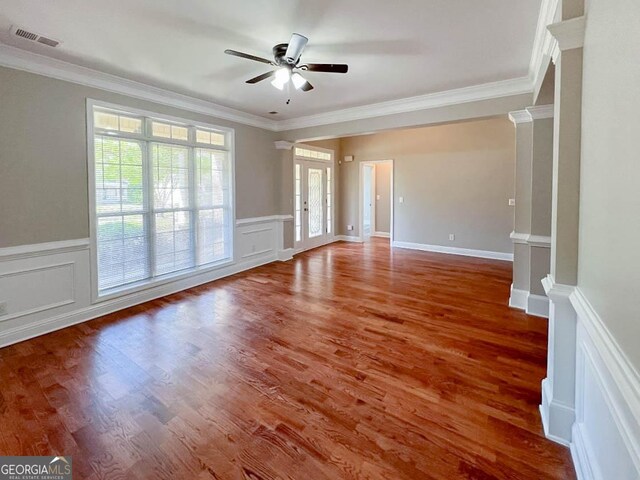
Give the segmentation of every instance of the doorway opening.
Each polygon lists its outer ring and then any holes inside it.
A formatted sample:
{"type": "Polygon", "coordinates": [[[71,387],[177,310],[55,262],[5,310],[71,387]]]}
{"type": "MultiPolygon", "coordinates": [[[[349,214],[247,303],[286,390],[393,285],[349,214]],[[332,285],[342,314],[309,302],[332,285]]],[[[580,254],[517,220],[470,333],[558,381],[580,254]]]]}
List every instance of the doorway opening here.
{"type": "Polygon", "coordinates": [[[333,241],[334,235],[335,202],[334,169],[334,152],[331,150],[297,144],[294,148],[294,245],[295,251],[299,252],[324,245],[333,241]]]}
{"type": "Polygon", "coordinates": [[[362,241],[367,241],[372,237],[381,237],[393,239],[393,212],[394,208],[393,179],[393,160],[361,161],[360,167],[359,210],[359,233],[362,241]]]}

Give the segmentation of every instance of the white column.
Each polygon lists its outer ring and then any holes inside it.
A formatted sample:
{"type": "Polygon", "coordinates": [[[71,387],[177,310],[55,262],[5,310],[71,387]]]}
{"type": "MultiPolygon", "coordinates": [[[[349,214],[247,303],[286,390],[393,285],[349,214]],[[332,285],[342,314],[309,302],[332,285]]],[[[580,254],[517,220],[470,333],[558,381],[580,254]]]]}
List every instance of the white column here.
{"type": "Polygon", "coordinates": [[[569,296],[574,289],[577,281],[580,162],[581,127],[582,63],[582,47],[584,36],[584,16],[562,21],[547,27],[557,42],[553,57],[556,69],[555,86],[554,137],[553,160],[551,273],[542,283],[550,300],[548,363],[547,377],[542,384],[542,403],[540,408],[545,432],[548,438],[568,446],[571,440],[571,428],[575,420],[576,342],[576,314],[569,300],[569,296]]]}
{"type": "Polygon", "coordinates": [[[509,303],[511,307],[523,309],[531,314],[544,317],[548,316],[549,302],[540,282],[549,272],[550,252],[552,162],[553,132],[553,105],[531,106],[521,111],[510,112],[509,117],[516,127],[516,137],[515,200],[514,230],[511,235],[514,245],[513,281],[509,303]]]}

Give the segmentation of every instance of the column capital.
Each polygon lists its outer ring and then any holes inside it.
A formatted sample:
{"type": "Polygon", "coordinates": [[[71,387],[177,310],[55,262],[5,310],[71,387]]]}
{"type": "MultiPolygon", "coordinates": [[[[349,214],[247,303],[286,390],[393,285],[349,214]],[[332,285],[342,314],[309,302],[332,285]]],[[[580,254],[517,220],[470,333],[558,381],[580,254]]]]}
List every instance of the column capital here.
{"type": "Polygon", "coordinates": [[[530,116],[532,120],[544,119],[553,118],[554,116],[554,107],[553,103],[548,105],[535,106],[527,107],[525,110],[530,116]]]}
{"type": "Polygon", "coordinates": [[[286,141],[275,141],[274,144],[276,149],[283,150],[290,150],[294,147],[294,143],[286,141]]]}
{"type": "Polygon", "coordinates": [[[526,109],[522,110],[509,112],[509,118],[513,123],[517,125],[517,124],[531,122],[532,118],[526,109]]]}
{"type": "Polygon", "coordinates": [[[555,64],[559,52],[583,47],[585,30],[585,16],[581,16],[563,21],[546,26],[548,30],[557,43],[556,48],[553,49],[553,59],[555,64]]]}

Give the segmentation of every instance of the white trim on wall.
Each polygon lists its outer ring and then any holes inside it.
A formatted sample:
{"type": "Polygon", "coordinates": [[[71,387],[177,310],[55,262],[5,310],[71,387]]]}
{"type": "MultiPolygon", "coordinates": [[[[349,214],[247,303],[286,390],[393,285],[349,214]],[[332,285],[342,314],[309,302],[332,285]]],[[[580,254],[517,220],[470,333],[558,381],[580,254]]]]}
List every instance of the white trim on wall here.
{"type": "Polygon", "coordinates": [[[74,251],[89,248],[90,243],[89,239],[76,239],[72,240],[67,240],[9,247],[0,248],[0,261],[4,261],[20,259],[58,253],[64,253],[68,251],[74,251]]]}
{"type": "Polygon", "coordinates": [[[371,235],[374,237],[386,238],[390,238],[390,233],[388,232],[382,232],[376,231],[371,235]]]}
{"type": "Polygon", "coordinates": [[[0,348],[15,343],[189,288],[206,283],[271,262],[291,260],[294,249],[283,249],[283,223],[291,219],[290,215],[274,215],[249,219],[241,219],[236,222],[235,246],[236,260],[220,268],[200,270],[170,278],[163,282],[95,303],[92,300],[89,286],[91,247],[89,239],[79,239],[0,249],[0,301],[7,302],[8,312],[0,317],[0,348]],[[49,282],[32,282],[25,285],[35,271],[46,271],[51,278],[49,282]],[[13,292],[11,297],[2,296],[7,291],[13,292]]]}
{"type": "Polygon", "coordinates": [[[338,235],[334,237],[336,241],[342,241],[349,242],[362,243],[363,241],[362,237],[358,236],[340,235],[338,235]]]}
{"type": "Polygon", "coordinates": [[[481,250],[460,248],[456,247],[449,247],[437,245],[432,245],[408,242],[400,241],[392,241],[392,247],[425,251],[430,252],[441,253],[474,257],[507,261],[513,261],[513,253],[496,252],[481,250]]]}
{"type": "Polygon", "coordinates": [[[24,50],[0,43],[0,65],[82,85],[149,101],[163,105],[212,116],[221,119],[275,131],[276,122],[268,119],[186,95],[124,78],[24,50]]]}
{"type": "MultiPolygon", "coordinates": [[[[540,84],[546,72],[545,62],[557,49],[557,42],[547,28],[556,19],[560,0],[543,0],[539,13],[527,76],[465,87],[354,107],[278,121],[227,107],[212,102],[91,69],[0,43],[0,65],[82,85],[125,95],[230,121],[274,131],[283,131],[411,112],[530,93],[540,84]]],[[[574,37],[579,37],[579,21],[576,21],[573,29],[574,37]]]]}
{"type": "Polygon", "coordinates": [[[96,70],[31,52],[0,43],[0,65],[61,80],[149,101],[238,123],[274,131],[283,131],[342,122],[431,109],[460,104],[494,99],[533,92],[533,84],[529,76],[476,85],[390,101],[376,103],[318,114],[277,121],[231,108],[191,96],[178,93],[96,70]]]}
{"type": "Polygon", "coordinates": [[[628,359],[580,288],[576,288],[570,295],[570,301],[577,314],[578,324],[576,358],[576,420],[572,429],[571,451],[579,480],[640,479],[640,375],[628,359]]]}
{"type": "Polygon", "coordinates": [[[417,96],[338,110],[330,112],[300,117],[279,121],[276,128],[277,131],[283,131],[358,120],[430,109],[524,94],[529,94],[533,92],[533,85],[530,77],[521,77],[500,81],[454,89],[417,96]]]}

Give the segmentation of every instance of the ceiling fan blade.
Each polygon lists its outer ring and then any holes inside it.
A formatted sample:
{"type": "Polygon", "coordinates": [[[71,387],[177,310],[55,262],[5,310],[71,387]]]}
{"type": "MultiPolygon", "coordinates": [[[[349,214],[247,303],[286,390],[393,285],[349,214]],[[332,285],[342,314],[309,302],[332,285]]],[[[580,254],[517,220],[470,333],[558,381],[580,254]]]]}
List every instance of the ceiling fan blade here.
{"type": "Polygon", "coordinates": [[[306,92],[311,90],[314,89],[313,85],[312,85],[307,81],[299,88],[303,91],[306,92]]]}
{"type": "Polygon", "coordinates": [[[348,69],[348,65],[344,64],[307,64],[300,67],[304,70],[316,72],[342,73],[347,73],[348,69]]]}
{"type": "Polygon", "coordinates": [[[223,52],[226,53],[226,54],[239,57],[255,61],[271,65],[273,65],[273,62],[269,60],[259,57],[241,52],[229,49],[228,49],[223,52]]]}
{"type": "Polygon", "coordinates": [[[309,39],[299,34],[293,33],[285,54],[285,59],[289,64],[294,65],[297,63],[309,39]]]}
{"type": "Polygon", "coordinates": [[[275,75],[275,71],[272,71],[265,73],[250,79],[245,82],[249,84],[254,84],[266,79],[275,75]]]}

